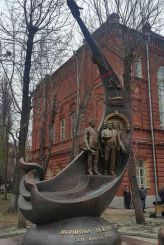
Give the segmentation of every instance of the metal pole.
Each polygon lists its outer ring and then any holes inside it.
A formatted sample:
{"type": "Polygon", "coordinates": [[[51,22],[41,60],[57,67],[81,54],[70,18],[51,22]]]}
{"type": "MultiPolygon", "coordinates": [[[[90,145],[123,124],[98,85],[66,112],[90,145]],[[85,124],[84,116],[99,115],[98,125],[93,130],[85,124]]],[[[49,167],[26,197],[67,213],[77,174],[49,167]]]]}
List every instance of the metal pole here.
{"type": "Polygon", "coordinates": [[[153,121],[153,117],[152,100],[151,86],[150,69],[150,64],[149,47],[149,41],[150,37],[148,33],[148,36],[146,44],[147,63],[147,68],[148,82],[148,86],[149,100],[150,116],[151,135],[152,141],[153,158],[154,174],[155,182],[155,186],[156,202],[158,199],[158,184],[157,169],[156,154],[155,143],[154,130],[153,121]]]}

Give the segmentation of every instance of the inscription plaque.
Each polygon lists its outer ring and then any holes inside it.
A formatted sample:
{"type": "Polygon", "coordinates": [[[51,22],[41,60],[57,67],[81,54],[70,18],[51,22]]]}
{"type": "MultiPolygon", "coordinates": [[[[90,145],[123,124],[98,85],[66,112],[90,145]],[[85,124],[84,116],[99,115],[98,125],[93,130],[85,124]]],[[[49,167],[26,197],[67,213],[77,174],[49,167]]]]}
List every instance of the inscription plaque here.
{"type": "Polygon", "coordinates": [[[94,217],[79,217],[77,218],[69,219],[54,223],[46,225],[41,225],[31,229],[25,234],[24,239],[22,245],[39,245],[37,244],[51,245],[58,244],[58,241],[60,241],[60,245],[71,245],[82,244],[86,245],[90,244],[97,245],[121,245],[121,239],[119,234],[116,228],[114,227],[107,221],[102,218],[94,217]]]}
{"type": "Polygon", "coordinates": [[[111,97],[113,98],[109,98],[107,99],[107,103],[111,106],[123,106],[124,105],[124,101],[123,97],[111,97]]]}

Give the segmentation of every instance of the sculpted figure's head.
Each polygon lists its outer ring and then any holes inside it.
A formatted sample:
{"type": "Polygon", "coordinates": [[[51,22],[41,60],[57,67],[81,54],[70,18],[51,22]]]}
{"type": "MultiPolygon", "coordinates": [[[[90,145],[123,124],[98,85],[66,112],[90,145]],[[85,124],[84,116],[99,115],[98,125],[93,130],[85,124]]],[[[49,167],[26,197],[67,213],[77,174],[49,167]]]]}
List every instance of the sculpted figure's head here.
{"type": "Polygon", "coordinates": [[[113,121],[113,127],[114,129],[118,129],[118,123],[115,121],[113,121]]]}
{"type": "Polygon", "coordinates": [[[96,126],[96,122],[95,119],[91,119],[89,120],[89,124],[91,127],[95,127],[96,126]]]}
{"type": "Polygon", "coordinates": [[[107,127],[107,122],[104,122],[103,129],[106,129],[107,127]]]}
{"type": "Polygon", "coordinates": [[[110,120],[108,123],[107,121],[107,127],[108,129],[112,129],[113,128],[113,124],[110,120]]]}

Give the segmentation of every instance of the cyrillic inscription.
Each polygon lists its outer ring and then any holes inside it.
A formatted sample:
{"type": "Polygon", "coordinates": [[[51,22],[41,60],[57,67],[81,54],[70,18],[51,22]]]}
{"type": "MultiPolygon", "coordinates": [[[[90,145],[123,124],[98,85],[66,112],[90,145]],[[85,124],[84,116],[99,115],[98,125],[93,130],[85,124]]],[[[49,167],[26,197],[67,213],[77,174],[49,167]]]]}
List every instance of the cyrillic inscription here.
{"type": "Polygon", "coordinates": [[[90,234],[91,232],[89,229],[85,230],[79,229],[81,230],[62,230],[60,231],[60,235],[81,235],[90,234]]]}
{"type": "Polygon", "coordinates": [[[92,241],[102,240],[107,238],[111,236],[111,235],[110,231],[112,230],[112,226],[110,225],[106,226],[104,226],[90,229],[86,229],[70,230],[61,230],[59,234],[62,235],[68,236],[71,235],[79,236],[80,235],[82,237],[77,237],[77,242],[81,243],[85,243],[87,241],[94,242],[92,241]],[[97,235],[93,235],[96,233],[97,233],[97,235]],[[86,236],[89,235],[91,236],[86,236]]]}

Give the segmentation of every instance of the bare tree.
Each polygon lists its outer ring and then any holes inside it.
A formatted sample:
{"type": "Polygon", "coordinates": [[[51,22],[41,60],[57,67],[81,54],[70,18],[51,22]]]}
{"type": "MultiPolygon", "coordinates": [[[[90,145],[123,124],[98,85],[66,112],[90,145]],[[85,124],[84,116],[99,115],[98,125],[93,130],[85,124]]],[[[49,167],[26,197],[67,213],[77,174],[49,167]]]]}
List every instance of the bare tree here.
{"type": "Polygon", "coordinates": [[[87,109],[87,107],[89,103],[92,93],[92,92],[91,88],[88,87],[85,91],[80,103],[79,104],[79,109],[74,118],[72,122],[72,144],[71,159],[75,158],[78,154],[79,153],[80,141],[80,132],[82,120],[83,116],[87,109]]]}
{"type": "Polygon", "coordinates": [[[7,79],[4,76],[0,85],[0,95],[1,113],[1,123],[0,125],[2,149],[3,155],[2,159],[4,171],[3,170],[4,180],[4,187],[5,185],[4,196],[5,200],[7,200],[7,193],[8,175],[8,169],[9,151],[9,133],[11,129],[11,123],[12,125],[11,118],[11,96],[9,90],[7,79]]]}
{"type": "MultiPolygon", "coordinates": [[[[55,93],[50,99],[47,94],[48,93],[48,89],[51,90],[51,78],[46,76],[41,82],[40,85],[42,93],[43,105],[41,116],[40,138],[39,143],[40,141],[39,150],[39,159],[41,162],[42,166],[44,170],[44,174],[46,174],[46,173],[51,155],[51,151],[53,146],[54,126],[56,116],[57,112],[57,102],[55,93]],[[48,125],[48,142],[46,142],[46,129],[48,125]],[[48,102],[50,104],[49,108],[51,109],[47,110],[47,108],[46,110],[48,102]]],[[[57,93],[57,91],[54,92],[57,93]]]]}
{"type": "MultiPolygon", "coordinates": [[[[9,79],[10,83],[10,87],[13,97],[12,96],[13,104],[17,113],[17,119],[19,126],[16,130],[16,134],[18,137],[18,143],[17,160],[21,157],[25,157],[25,151],[30,119],[32,91],[35,89],[35,82],[39,75],[44,76],[43,72],[41,74],[41,70],[47,73],[47,70],[50,74],[52,67],[60,65],[62,59],[58,60],[60,54],[61,58],[66,57],[66,52],[65,48],[69,41],[70,33],[67,9],[65,8],[64,1],[58,0],[51,0],[45,1],[41,0],[37,1],[33,0],[18,0],[14,1],[7,1],[8,5],[8,12],[4,18],[3,14],[1,15],[0,26],[0,31],[5,44],[4,43],[3,49],[12,48],[12,56],[10,61],[14,68],[13,75],[13,80],[9,79]],[[44,49],[46,42],[47,44],[47,50],[49,51],[45,56],[44,49]],[[49,67],[46,66],[47,61],[50,63],[49,67]],[[42,69],[45,65],[47,69],[42,69]]],[[[19,193],[19,186],[21,175],[18,163],[17,161],[15,172],[15,208],[17,211],[17,204],[19,193]]],[[[3,68],[5,71],[5,64],[3,61],[3,68]]]]}
{"type": "Polygon", "coordinates": [[[80,150],[81,128],[84,115],[87,110],[89,103],[91,100],[96,88],[99,84],[95,83],[95,82],[88,84],[86,80],[82,76],[82,72],[85,68],[86,64],[85,62],[86,54],[84,50],[83,50],[80,56],[78,52],[74,53],[74,61],[76,72],[76,85],[77,87],[76,92],[76,96],[75,101],[76,107],[73,114],[72,115],[71,121],[72,131],[72,142],[71,159],[72,159],[78,155],[80,150]],[[82,90],[81,88],[81,84],[83,84],[84,88],[82,90]]]}

